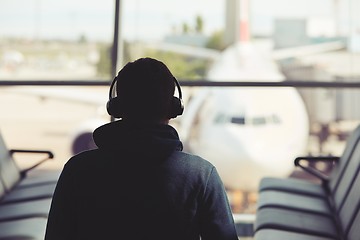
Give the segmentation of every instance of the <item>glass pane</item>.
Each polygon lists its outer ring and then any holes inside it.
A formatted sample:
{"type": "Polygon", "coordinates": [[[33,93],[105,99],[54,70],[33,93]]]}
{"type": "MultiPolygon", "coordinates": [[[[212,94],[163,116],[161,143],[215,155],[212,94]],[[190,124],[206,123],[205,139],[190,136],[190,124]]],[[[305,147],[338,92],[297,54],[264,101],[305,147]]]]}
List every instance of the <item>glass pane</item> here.
{"type": "Polygon", "coordinates": [[[90,80],[110,77],[110,48],[113,38],[114,12],[114,1],[110,0],[98,1],[73,1],[39,0],[29,1],[17,0],[11,1],[7,0],[0,2],[0,79],[62,80],[75,79],[83,79],[90,80]]]}
{"type": "MultiPolygon", "coordinates": [[[[360,7],[360,1],[298,0],[212,0],[210,5],[208,0],[125,0],[121,2],[120,15],[119,56],[118,71],[126,63],[145,56],[153,57],[165,62],[178,80],[242,81],[295,81],[360,82],[360,18],[357,12],[360,7]]],[[[255,213],[257,184],[263,176],[292,177],[310,177],[292,166],[294,157],[301,155],[341,155],[349,134],[360,122],[359,101],[360,89],[300,88],[269,88],[245,87],[229,88],[183,87],[185,106],[184,115],[170,122],[178,131],[186,150],[206,158],[216,166],[229,192],[229,197],[235,213],[255,213]]],[[[5,0],[0,3],[0,80],[109,80],[113,78],[111,71],[111,50],[114,32],[115,0],[94,1],[14,0],[5,0]]],[[[94,147],[91,138],[92,130],[111,119],[106,112],[105,105],[108,99],[108,86],[87,87],[59,86],[0,86],[0,129],[9,148],[51,149],[55,154],[55,160],[45,166],[61,168],[70,157],[79,151],[94,147]]],[[[329,170],[328,166],[320,166],[325,171],[329,170]]]]}

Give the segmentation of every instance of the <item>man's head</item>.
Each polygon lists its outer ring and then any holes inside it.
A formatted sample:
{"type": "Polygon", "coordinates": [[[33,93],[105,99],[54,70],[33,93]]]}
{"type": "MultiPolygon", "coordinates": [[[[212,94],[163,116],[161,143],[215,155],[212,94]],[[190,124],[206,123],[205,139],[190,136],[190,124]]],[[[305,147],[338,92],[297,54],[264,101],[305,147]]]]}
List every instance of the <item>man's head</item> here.
{"type": "Polygon", "coordinates": [[[135,61],[127,63],[119,72],[116,78],[116,98],[111,99],[112,109],[111,111],[113,116],[118,117],[121,115],[121,118],[135,120],[146,120],[158,122],[161,121],[166,121],[172,117],[173,97],[175,89],[175,80],[169,69],[167,67],[163,62],[150,58],[141,58],[135,61]]]}

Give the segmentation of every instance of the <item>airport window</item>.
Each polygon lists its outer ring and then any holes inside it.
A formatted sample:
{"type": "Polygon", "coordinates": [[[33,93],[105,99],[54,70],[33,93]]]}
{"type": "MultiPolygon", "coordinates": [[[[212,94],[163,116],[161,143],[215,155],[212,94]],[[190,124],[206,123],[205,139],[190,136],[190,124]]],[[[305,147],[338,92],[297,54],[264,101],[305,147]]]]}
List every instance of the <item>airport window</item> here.
{"type": "Polygon", "coordinates": [[[253,117],[255,118],[251,118],[251,123],[254,125],[265,125],[266,123],[266,118],[264,117],[253,117]]]}
{"type": "Polygon", "coordinates": [[[276,115],[273,115],[270,117],[271,121],[272,122],[276,124],[280,124],[281,123],[281,119],[276,115]]]}
{"type": "Polygon", "coordinates": [[[235,213],[254,213],[257,187],[261,177],[266,175],[287,177],[297,172],[293,165],[293,159],[300,155],[341,155],[346,140],[352,130],[360,124],[360,27],[360,0],[315,1],[311,0],[213,0],[210,5],[208,0],[122,0],[121,4],[117,64],[113,59],[115,23],[115,0],[32,0],[9,0],[0,2],[0,81],[8,84],[0,87],[0,130],[9,148],[51,149],[56,155],[52,166],[59,168],[76,152],[93,148],[92,133],[95,128],[111,120],[104,107],[108,99],[108,85],[114,76],[113,68],[119,69],[125,63],[144,56],[154,57],[165,62],[178,80],[189,85],[182,85],[185,107],[184,115],[169,122],[177,129],[185,146],[210,161],[220,165],[219,172],[227,189],[240,189],[242,196],[229,199],[248,199],[238,205],[232,204],[235,213]],[[203,96],[201,104],[197,100],[204,87],[190,85],[196,81],[215,84],[211,88],[213,97],[203,96]],[[236,1],[249,3],[245,12],[231,6],[236,6],[236,1]],[[12,86],[16,81],[33,82],[35,86],[12,86]],[[222,83],[250,83],[251,86],[219,86],[222,83]],[[295,87],[277,87],[276,83],[294,83],[295,87]],[[41,86],[42,82],[50,81],[63,86],[41,86]],[[243,173],[244,168],[254,170],[255,174],[250,171],[243,173]],[[245,109],[254,110],[250,117],[245,109]],[[238,25],[241,12],[242,28],[238,25]],[[89,87],[80,84],[88,81],[89,87]],[[221,168],[223,163],[232,165],[221,168]],[[102,83],[95,86],[91,82],[102,83]],[[274,83],[270,88],[266,83],[274,83]]]}
{"type": "Polygon", "coordinates": [[[225,123],[227,119],[225,114],[221,113],[220,113],[215,117],[214,122],[218,124],[225,123]]]}
{"type": "Polygon", "coordinates": [[[52,0],[42,1],[29,1],[15,0],[0,3],[0,13],[1,17],[0,26],[0,79],[7,80],[11,79],[18,80],[86,80],[109,79],[111,66],[110,56],[113,37],[114,13],[114,1],[110,0],[99,1],[56,1],[52,0]]]}

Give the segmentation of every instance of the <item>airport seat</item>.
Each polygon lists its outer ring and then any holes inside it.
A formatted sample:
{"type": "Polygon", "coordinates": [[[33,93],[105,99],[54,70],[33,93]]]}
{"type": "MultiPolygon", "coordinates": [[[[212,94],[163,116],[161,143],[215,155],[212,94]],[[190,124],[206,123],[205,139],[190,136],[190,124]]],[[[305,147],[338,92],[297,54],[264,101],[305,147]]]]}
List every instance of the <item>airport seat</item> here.
{"type": "MultiPolygon", "coordinates": [[[[31,192],[32,188],[24,188],[27,190],[24,192],[20,191],[23,197],[22,201],[11,201],[13,197],[12,195],[13,191],[7,192],[3,183],[0,180],[0,196],[1,200],[0,209],[0,223],[10,221],[21,219],[25,219],[29,218],[38,217],[46,219],[48,215],[52,198],[50,197],[40,199],[37,197],[33,199],[29,198],[26,194],[24,195],[25,192],[31,196],[31,192]],[[6,197],[10,196],[10,198],[6,197]]],[[[42,186],[47,186],[45,185],[39,185],[42,186]]],[[[19,198],[19,196],[16,197],[19,198]]]]}
{"type": "Polygon", "coordinates": [[[61,169],[48,169],[44,170],[34,169],[33,171],[27,172],[26,177],[21,179],[21,181],[17,183],[17,188],[30,187],[42,185],[51,184],[57,183],[58,179],[59,178],[61,173],[61,169]]]}
{"type": "Polygon", "coordinates": [[[28,177],[30,172],[38,166],[48,160],[53,158],[52,152],[45,150],[33,150],[15,149],[7,150],[0,133],[0,172],[1,178],[5,186],[9,189],[16,187],[28,187],[43,184],[56,183],[60,174],[59,171],[50,171],[46,174],[35,174],[28,177]],[[12,156],[16,153],[28,153],[32,154],[47,155],[37,163],[30,167],[25,169],[20,169],[12,156]]]}
{"type": "MultiPolygon", "coordinates": [[[[313,215],[309,213],[296,212],[294,216],[294,212],[282,209],[267,209],[263,209],[258,218],[269,222],[272,220],[265,220],[267,218],[272,218],[273,221],[276,216],[282,219],[282,222],[275,220],[271,227],[267,226],[263,226],[255,232],[254,239],[257,240],[280,239],[295,240],[323,240],[327,239],[346,240],[359,240],[360,216],[360,197],[358,189],[360,188],[360,180],[358,175],[357,180],[349,195],[348,199],[341,210],[337,213],[339,218],[331,218],[319,215],[313,215]]],[[[259,222],[256,224],[263,224],[259,222]]]]}
{"type": "MultiPolygon", "coordinates": [[[[360,224],[360,199],[359,195],[360,183],[360,144],[356,144],[349,159],[348,164],[339,181],[336,191],[328,193],[327,198],[322,198],[306,196],[298,194],[281,193],[299,197],[299,199],[293,198],[294,203],[288,202],[289,206],[285,201],[279,201],[283,204],[275,205],[271,204],[265,207],[258,208],[255,221],[254,228],[256,240],[264,240],[265,231],[270,234],[268,230],[276,230],[273,234],[284,234],[285,238],[289,240],[293,240],[290,236],[286,236],[287,232],[294,233],[294,239],[303,233],[306,236],[320,237],[334,239],[347,239],[351,240],[358,239],[360,224]],[[302,209],[302,207],[311,205],[311,201],[314,201],[314,206],[322,204],[317,200],[324,200],[324,208],[329,207],[330,211],[324,210],[324,212],[315,211],[307,209],[302,209]],[[303,204],[303,197],[307,198],[307,203],[303,204]],[[357,238],[354,237],[356,234],[357,238]]],[[[281,196],[274,193],[273,195],[267,195],[267,197],[272,197],[281,196]]],[[[272,200],[274,203],[277,199],[272,200]]],[[[303,239],[309,239],[304,237],[303,239]]]]}
{"type": "Polygon", "coordinates": [[[39,150],[8,150],[0,133],[0,239],[14,239],[18,240],[22,239],[26,240],[33,239],[44,239],[46,225],[53,194],[56,184],[61,172],[60,170],[51,171],[34,169],[38,166],[49,159],[53,158],[53,154],[49,151],[39,150]],[[17,165],[13,157],[14,153],[25,153],[45,155],[45,157],[37,163],[29,168],[25,169],[20,169],[17,165]]]}
{"type": "MultiPolygon", "coordinates": [[[[333,209],[341,205],[345,198],[348,190],[351,186],[351,183],[358,173],[357,170],[360,166],[360,142],[357,136],[360,136],[360,134],[356,131],[351,140],[356,140],[354,141],[349,141],[343,155],[338,162],[335,170],[339,169],[341,165],[347,165],[341,167],[341,172],[340,176],[333,178],[333,182],[336,181],[336,184],[329,185],[331,181],[321,176],[323,184],[308,184],[308,186],[318,186],[319,192],[322,194],[315,195],[313,190],[311,196],[309,192],[305,193],[280,191],[276,190],[266,190],[260,191],[257,204],[257,209],[268,208],[280,208],[291,209],[305,212],[316,213],[326,215],[332,215],[333,209]]],[[[312,190],[316,189],[316,187],[311,187],[312,190]]]]}
{"type": "Polygon", "coordinates": [[[263,229],[273,229],[306,234],[315,236],[319,236],[331,238],[338,238],[338,233],[335,222],[332,218],[321,215],[313,214],[304,212],[294,211],[286,209],[272,208],[266,208],[258,211],[256,215],[255,228],[255,233],[263,229]]]}
{"type": "Polygon", "coordinates": [[[0,185],[2,185],[0,191],[5,191],[0,193],[1,198],[0,201],[0,205],[6,203],[31,200],[45,198],[51,198],[53,194],[60,172],[61,171],[53,171],[41,174],[27,174],[42,163],[53,158],[53,154],[49,151],[41,150],[8,150],[0,133],[0,185]],[[13,153],[22,153],[41,154],[46,157],[34,165],[26,169],[20,169],[13,158],[13,153]]]}
{"type": "Polygon", "coordinates": [[[45,235],[47,219],[43,218],[27,218],[29,219],[24,219],[5,222],[0,222],[0,239],[3,240],[43,240],[45,235]]]}
{"type": "Polygon", "coordinates": [[[336,240],[336,238],[323,237],[310,235],[306,234],[292,232],[280,230],[270,229],[264,229],[255,233],[254,238],[258,240],[274,240],[281,239],[302,240],[336,240]]]}
{"type": "Polygon", "coordinates": [[[37,200],[22,202],[0,205],[0,223],[3,222],[21,219],[25,219],[29,218],[38,217],[42,218],[47,219],[50,209],[51,202],[52,198],[47,198],[45,199],[37,200]]]}
{"type": "Polygon", "coordinates": [[[56,186],[55,182],[54,184],[48,184],[38,185],[33,187],[17,188],[13,189],[5,194],[4,195],[1,199],[0,201],[0,205],[18,202],[30,201],[35,200],[46,198],[52,198],[56,186]]]}
{"type": "Polygon", "coordinates": [[[266,177],[261,180],[259,186],[259,192],[270,190],[275,191],[287,192],[318,197],[326,197],[329,191],[333,192],[335,188],[337,188],[339,181],[348,165],[351,156],[360,138],[360,124],[352,133],[349,137],[342,155],[341,158],[333,157],[317,157],[297,158],[296,163],[306,171],[318,177],[321,182],[320,184],[309,181],[302,179],[288,178],[284,179],[282,178],[266,177]],[[311,161],[337,161],[329,177],[324,179],[323,175],[319,174],[316,170],[309,167],[302,167],[299,161],[308,159],[311,161]]]}

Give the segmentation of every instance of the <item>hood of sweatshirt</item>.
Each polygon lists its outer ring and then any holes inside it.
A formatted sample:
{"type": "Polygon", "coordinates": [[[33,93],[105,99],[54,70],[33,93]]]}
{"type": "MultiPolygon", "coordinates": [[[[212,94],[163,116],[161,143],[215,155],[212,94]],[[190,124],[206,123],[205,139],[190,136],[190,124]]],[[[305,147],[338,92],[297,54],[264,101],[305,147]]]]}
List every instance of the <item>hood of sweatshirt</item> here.
{"type": "Polygon", "coordinates": [[[172,126],[165,124],[157,124],[151,123],[147,124],[141,123],[136,123],[119,120],[119,121],[112,122],[101,126],[94,131],[93,136],[95,143],[99,149],[117,155],[126,156],[138,159],[152,159],[152,161],[161,161],[165,159],[175,151],[182,151],[183,147],[182,143],[179,139],[178,133],[172,126]]]}

